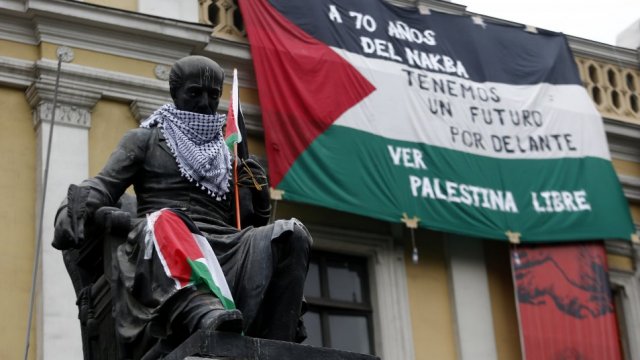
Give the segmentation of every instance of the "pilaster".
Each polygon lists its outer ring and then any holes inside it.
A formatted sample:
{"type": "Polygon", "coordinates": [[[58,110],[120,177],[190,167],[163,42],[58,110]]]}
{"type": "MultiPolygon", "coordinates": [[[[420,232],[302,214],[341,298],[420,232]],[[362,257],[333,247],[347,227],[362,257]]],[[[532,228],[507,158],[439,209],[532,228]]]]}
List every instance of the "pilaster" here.
{"type": "Polygon", "coordinates": [[[459,359],[490,360],[497,359],[497,353],[488,280],[484,257],[483,240],[454,235],[449,235],[447,240],[450,271],[450,279],[452,291],[453,310],[455,315],[458,341],[459,359]]]}
{"type": "MultiPolygon", "coordinates": [[[[100,94],[84,91],[77,86],[61,83],[58,93],[50,152],[50,159],[44,211],[40,254],[41,262],[36,293],[36,314],[38,334],[38,359],[82,359],[81,337],[77,317],[75,293],[64,266],[61,252],[51,247],[54,232],[53,221],[58,206],[65,196],[69,184],[79,182],[88,177],[88,135],[91,124],[91,110],[100,98],[100,94]]],[[[41,74],[26,90],[26,97],[33,110],[33,122],[37,145],[36,160],[37,198],[36,211],[39,217],[42,197],[52,115],[55,81],[55,74],[41,74]]]]}

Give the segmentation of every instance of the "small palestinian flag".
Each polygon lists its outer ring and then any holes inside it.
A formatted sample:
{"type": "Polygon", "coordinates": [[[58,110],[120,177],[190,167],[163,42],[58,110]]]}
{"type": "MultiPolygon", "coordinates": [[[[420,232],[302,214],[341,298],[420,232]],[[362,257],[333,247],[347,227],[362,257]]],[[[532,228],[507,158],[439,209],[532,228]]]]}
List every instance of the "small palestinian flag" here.
{"type": "Polygon", "coordinates": [[[155,212],[147,216],[147,225],[148,231],[146,239],[146,249],[145,258],[151,258],[151,241],[152,241],[167,276],[174,280],[176,288],[180,289],[190,285],[203,286],[212,291],[221,301],[225,309],[235,309],[235,305],[229,288],[219,263],[210,245],[190,219],[183,213],[179,211],[165,208],[155,212]]]}
{"type": "Polygon", "coordinates": [[[225,141],[231,152],[233,152],[233,143],[241,143],[243,140],[242,123],[242,114],[239,105],[239,94],[237,76],[237,69],[234,69],[232,87],[229,106],[228,108],[226,129],[225,136],[225,141]]]}

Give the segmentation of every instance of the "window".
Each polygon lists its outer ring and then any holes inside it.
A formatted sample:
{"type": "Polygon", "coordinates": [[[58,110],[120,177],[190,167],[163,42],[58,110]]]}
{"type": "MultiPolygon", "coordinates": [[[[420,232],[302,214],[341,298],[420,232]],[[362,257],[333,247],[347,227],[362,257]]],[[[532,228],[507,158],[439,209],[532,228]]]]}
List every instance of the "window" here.
{"type": "Polygon", "coordinates": [[[369,291],[367,264],[367,258],[341,255],[333,253],[313,251],[305,286],[305,295],[308,306],[308,310],[304,317],[305,325],[307,329],[308,337],[304,344],[327,347],[361,353],[370,354],[374,353],[372,323],[372,309],[369,291]]]}

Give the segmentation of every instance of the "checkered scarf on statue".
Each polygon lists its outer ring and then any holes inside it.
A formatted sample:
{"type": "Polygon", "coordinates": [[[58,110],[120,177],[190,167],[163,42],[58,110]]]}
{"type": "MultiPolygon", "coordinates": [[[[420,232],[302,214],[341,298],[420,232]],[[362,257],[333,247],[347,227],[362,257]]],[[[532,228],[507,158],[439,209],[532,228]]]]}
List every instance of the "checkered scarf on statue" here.
{"type": "Polygon", "coordinates": [[[158,126],[167,140],[167,143],[173,154],[183,177],[196,184],[217,200],[221,200],[229,191],[229,184],[231,168],[231,155],[225,143],[222,129],[227,117],[219,114],[209,115],[178,110],[173,104],[166,104],[157,110],[141,124],[141,128],[152,128],[158,126]]]}

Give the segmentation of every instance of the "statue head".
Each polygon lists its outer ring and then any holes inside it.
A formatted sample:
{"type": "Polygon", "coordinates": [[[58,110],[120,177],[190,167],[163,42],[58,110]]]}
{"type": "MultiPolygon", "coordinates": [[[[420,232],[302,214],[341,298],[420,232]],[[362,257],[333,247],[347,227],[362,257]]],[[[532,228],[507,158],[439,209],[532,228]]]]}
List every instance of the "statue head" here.
{"type": "Polygon", "coordinates": [[[224,79],[224,73],[221,67],[214,61],[203,56],[187,56],[177,61],[171,68],[169,79],[171,96],[177,109],[192,112],[204,114],[214,114],[218,107],[224,79]]]}

